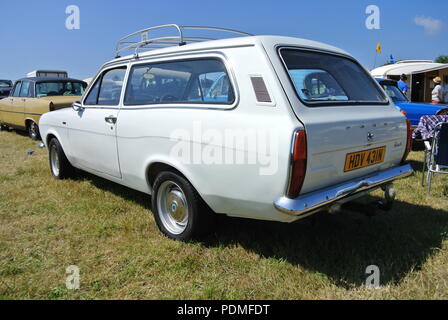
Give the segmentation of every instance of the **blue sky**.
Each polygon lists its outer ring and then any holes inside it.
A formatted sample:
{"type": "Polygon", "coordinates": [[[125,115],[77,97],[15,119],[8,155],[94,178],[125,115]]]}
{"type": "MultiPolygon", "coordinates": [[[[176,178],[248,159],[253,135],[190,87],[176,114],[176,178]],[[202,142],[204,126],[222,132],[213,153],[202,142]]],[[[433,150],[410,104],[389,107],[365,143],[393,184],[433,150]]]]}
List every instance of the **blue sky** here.
{"type": "Polygon", "coordinates": [[[0,78],[17,79],[36,69],[61,69],[69,71],[70,75],[77,78],[84,78],[94,75],[102,64],[114,57],[114,47],[117,40],[124,35],[148,26],[170,23],[189,25],[209,25],[239,29],[255,34],[272,34],[293,36],[315,40],[331,44],[350,52],[368,68],[373,68],[376,44],[381,41],[383,52],[377,59],[377,64],[383,64],[391,53],[398,59],[432,59],[441,54],[448,54],[448,0],[409,1],[357,0],[268,1],[236,0],[205,1],[183,0],[154,1],[132,0],[119,1],[109,0],[66,0],[15,1],[3,0],[0,21],[0,78]],[[68,5],[78,5],[81,13],[81,30],[67,30],[65,26],[66,15],[65,10],[68,5]],[[377,5],[381,11],[381,30],[369,30],[364,26],[367,16],[365,12],[367,5],[377,5]],[[415,17],[423,17],[429,29],[416,25],[415,17]]]}

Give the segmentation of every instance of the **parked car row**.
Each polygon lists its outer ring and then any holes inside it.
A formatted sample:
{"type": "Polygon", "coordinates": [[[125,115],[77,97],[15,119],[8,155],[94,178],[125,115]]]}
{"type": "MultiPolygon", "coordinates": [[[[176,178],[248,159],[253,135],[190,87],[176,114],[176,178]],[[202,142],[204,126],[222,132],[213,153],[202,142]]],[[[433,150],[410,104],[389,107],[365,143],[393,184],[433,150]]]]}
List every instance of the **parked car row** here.
{"type": "Polygon", "coordinates": [[[291,222],[325,210],[335,211],[343,204],[378,188],[384,189],[387,206],[393,202],[395,195],[390,183],[412,173],[412,169],[405,161],[412,146],[411,128],[417,125],[421,115],[448,114],[448,106],[410,102],[397,86],[397,82],[389,79],[374,79],[351,55],[337,48],[320,43],[296,38],[269,36],[254,36],[234,30],[218,29],[244,37],[216,40],[184,37],[183,31],[194,27],[166,25],[146,29],[123,38],[117,45],[117,58],[106,63],[89,83],[69,78],[65,71],[38,70],[15,82],[0,79],[0,95],[8,96],[0,101],[0,125],[28,131],[33,140],[41,139],[48,148],[51,173],[57,180],[71,177],[79,169],[143,192],[152,196],[152,210],[160,230],[170,238],[187,240],[209,231],[216,213],[255,219],[291,222]],[[269,147],[270,152],[250,144],[251,140],[235,146],[222,139],[230,129],[240,133],[245,130],[276,132],[277,138],[269,147]],[[197,149],[200,159],[204,149],[214,147],[214,153],[244,159],[270,157],[277,166],[267,174],[261,174],[264,168],[262,162],[197,161],[197,149]],[[146,39],[149,30],[173,28],[181,33],[170,40],[146,39]],[[202,131],[222,134],[217,140],[195,136],[199,122],[202,131]],[[134,55],[120,57],[121,51],[134,50],[134,55]],[[187,134],[173,139],[173,133],[180,130],[187,134]],[[190,147],[179,152],[179,144],[190,147]],[[133,40],[135,36],[144,36],[145,40],[133,40]]]}

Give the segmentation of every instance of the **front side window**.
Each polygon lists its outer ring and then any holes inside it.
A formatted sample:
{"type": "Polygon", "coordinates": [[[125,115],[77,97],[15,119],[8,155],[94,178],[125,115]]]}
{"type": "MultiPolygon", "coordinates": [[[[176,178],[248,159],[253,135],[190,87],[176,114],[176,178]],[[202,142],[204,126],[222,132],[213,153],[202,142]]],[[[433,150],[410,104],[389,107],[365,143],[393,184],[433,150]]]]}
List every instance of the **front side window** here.
{"type": "Polygon", "coordinates": [[[383,84],[382,86],[391,99],[395,102],[407,102],[408,100],[407,98],[399,88],[393,85],[385,85],[383,84]]]}
{"type": "Polygon", "coordinates": [[[36,83],[36,97],[59,96],[82,96],[87,85],[83,82],[69,81],[50,81],[46,82],[36,83]]]}
{"type": "Polygon", "coordinates": [[[113,106],[117,106],[119,103],[124,80],[126,72],[126,68],[119,68],[115,69],[112,69],[105,72],[99,77],[93,86],[84,102],[87,105],[96,105],[113,106]]]}
{"type": "Polygon", "coordinates": [[[14,88],[12,95],[14,97],[19,97],[20,95],[21,86],[22,82],[17,82],[14,88]]]}
{"type": "Polygon", "coordinates": [[[323,53],[290,49],[281,49],[280,53],[287,69],[291,80],[300,99],[308,106],[331,105],[362,104],[388,104],[387,99],[375,84],[374,81],[360,65],[351,59],[340,56],[323,53]]]}
{"type": "Polygon", "coordinates": [[[199,59],[197,60],[190,60],[139,65],[134,66],[131,71],[130,77],[126,91],[125,101],[125,105],[169,104],[169,103],[192,104],[232,104],[234,101],[234,92],[224,65],[219,59],[199,59]]]}
{"type": "Polygon", "coordinates": [[[20,92],[20,97],[29,97],[30,89],[30,84],[32,84],[28,81],[24,81],[22,84],[20,92]]]}

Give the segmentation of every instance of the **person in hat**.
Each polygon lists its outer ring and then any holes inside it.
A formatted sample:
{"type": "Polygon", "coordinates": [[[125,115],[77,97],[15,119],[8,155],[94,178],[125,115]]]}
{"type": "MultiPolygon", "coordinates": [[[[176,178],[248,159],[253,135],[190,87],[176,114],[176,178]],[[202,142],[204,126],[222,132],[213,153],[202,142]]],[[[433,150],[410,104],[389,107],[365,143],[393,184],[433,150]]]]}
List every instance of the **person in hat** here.
{"type": "Polygon", "coordinates": [[[442,103],[444,98],[443,95],[443,89],[441,85],[442,80],[441,79],[440,77],[435,77],[433,80],[433,81],[436,85],[432,92],[432,103],[437,104],[442,103]]]}

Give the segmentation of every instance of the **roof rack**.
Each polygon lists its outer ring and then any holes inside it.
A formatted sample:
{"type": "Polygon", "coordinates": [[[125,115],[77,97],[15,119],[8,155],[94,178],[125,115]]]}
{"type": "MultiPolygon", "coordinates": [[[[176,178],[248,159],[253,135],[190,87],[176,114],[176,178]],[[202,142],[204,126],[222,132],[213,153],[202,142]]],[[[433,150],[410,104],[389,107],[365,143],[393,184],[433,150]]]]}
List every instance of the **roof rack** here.
{"type": "Polygon", "coordinates": [[[244,36],[254,36],[251,34],[236,30],[225,28],[202,26],[181,26],[174,24],[168,24],[166,25],[155,26],[137,31],[122,38],[117,42],[116,49],[116,57],[118,58],[122,52],[134,50],[134,57],[138,59],[138,51],[141,49],[145,49],[149,50],[173,46],[182,46],[191,43],[214,40],[218,40],[216,38],[204,37],[186,37],[184,31],[187,30],[191,30],[214,31],[231,33],[235,35],[244,36]],[[176,33],[174,35],[151,38],[149,36],[150,32],[162,29],[170,29],[176,33]]]}

